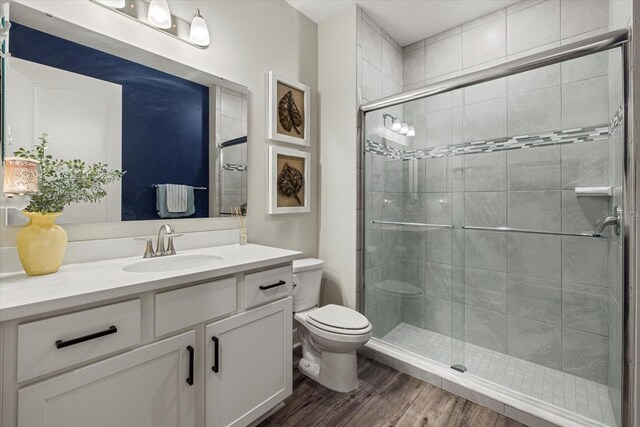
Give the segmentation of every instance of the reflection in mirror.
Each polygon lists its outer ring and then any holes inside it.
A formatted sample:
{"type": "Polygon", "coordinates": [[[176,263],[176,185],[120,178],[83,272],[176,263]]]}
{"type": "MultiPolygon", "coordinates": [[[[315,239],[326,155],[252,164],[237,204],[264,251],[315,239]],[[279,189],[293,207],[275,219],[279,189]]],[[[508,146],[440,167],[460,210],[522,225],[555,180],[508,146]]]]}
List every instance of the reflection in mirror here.
{"type": "Polygon", "coordinates": [[[217,207],[219,216],[232,216],[234,206],[240,206],[242,212],[246,215],[247,203],[247,116],[247,95],[218,86],[216,97],[216,129],[220,129],[216,134],[218,182],[219,188],[217,193],[219,197],[217,207]]]}
{"type": "MultiPolygon", "coordinates": [[[[223,80],[198,71],[184,73],[189,79],[128,59],[35,29],[17,21],[10,29],[10,60],[8,66],[7,119],[11,142],[4,147],[7,156],[21,147],[31,149],[43,132],[50,136],[49,154],[62,159],[80,159],[88,163],[105,162],[110,168],[125,170],[124,179],[107,187],[107,196],[98,203],[67,206],[58,223],[81,223],[162,219],[167,218],[201,218],[232,215],[234,205],[246,208],[247,138],[247,97],[241,86],[229,83],[235,90],[222,86],[223,80]]],[[[8,211],[7,225],[23,225],[26,219],[17,211],[8,211]]]]}

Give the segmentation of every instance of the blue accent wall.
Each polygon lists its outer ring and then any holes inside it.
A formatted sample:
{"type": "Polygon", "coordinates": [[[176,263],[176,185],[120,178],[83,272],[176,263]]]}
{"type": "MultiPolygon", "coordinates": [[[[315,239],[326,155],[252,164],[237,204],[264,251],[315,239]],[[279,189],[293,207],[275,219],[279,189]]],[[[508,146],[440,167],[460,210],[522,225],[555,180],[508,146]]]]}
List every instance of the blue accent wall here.
{"type": "MultiPolygon", "coordinates": [[[[63,39],[30,28],[13,22],[11,29],[10,51],[14,57],[122,85],[122,168],[127,171],[122,180],[122,221],[158,219],[154,184],[172,183],[190,185],[196,187],[208,187],[209,174],[209,88],[205,86],[63,39]]],[[[208,217],[208,191],[195,190],[196,213],[191,218],[208,217]]]]}

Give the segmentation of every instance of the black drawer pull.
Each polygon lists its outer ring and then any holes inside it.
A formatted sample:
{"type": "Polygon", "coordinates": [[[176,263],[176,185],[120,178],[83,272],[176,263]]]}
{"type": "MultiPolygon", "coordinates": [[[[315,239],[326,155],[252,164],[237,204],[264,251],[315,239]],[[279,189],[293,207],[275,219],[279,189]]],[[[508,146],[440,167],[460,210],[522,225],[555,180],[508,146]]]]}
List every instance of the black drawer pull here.
{"type": "Polygon", "coordinates": [[[219,371],[219,341],[218,337],[214,336],[212,336],[212,340],[214,344],[214,350],[213,348],[214,354],[214,363],[212,367],[212,371],[216,373],[220,372],[219,371]]]}
{"type": "Polygon", "coordinates": [[[191,387],[193,385],[194,371],[194,348],[191,346],[187,346],[187,350],[189,353],[189,375],[186,381],[191,387]]]}
{"type": "Polygon", "coordinates": [[[266,290],[281,286],[285,285],[286,283],[285,281],[281,280],[279,282],[269,285],[260,285],[259,288],[261,290],[266,290]]]}
{"type": "Polygon", "coordinates": [[[72,339],[65,341],[61,340],[57,340],[55,343],[56,348],[58,349],[66,347],[87,341],[97,338],[116,333],[117,329],[115,325],[111,325],[108,329],[98,332],[80,337],[72,339]]]}

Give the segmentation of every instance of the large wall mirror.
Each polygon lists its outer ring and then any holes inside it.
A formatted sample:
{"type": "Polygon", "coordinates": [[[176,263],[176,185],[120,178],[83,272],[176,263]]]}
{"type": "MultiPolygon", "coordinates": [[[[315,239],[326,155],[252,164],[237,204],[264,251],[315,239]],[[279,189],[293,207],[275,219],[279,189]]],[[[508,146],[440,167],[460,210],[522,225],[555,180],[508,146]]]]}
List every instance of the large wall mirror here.
{"type": "MultiPolygon", "coordinates": [[[[58,222],[63,224],[184,218],[201,218],[230,216],[238,205],[246,212],[247,192],[247,91],[245,87],[172,61],[76,27],[70,29],[43,14],[12,8],[9,44],[10,57],[6,65],[4,98],[6,109],[5,156],[10,156],[20,147],[32,148],[44,132],[49,135],[49,154],[62,159],[80,159],[89,163],[101,162],[126,172],[121,181],[109,186],[107,197],[94,204],[77,204],[66,207],[58,222]],[[166,184],[186,186],[187,211],[177,213],[166,209],[166,184]]],[[[22,225],[26,220],[19,212],[8,210],[6,225],[22,225]]]]}

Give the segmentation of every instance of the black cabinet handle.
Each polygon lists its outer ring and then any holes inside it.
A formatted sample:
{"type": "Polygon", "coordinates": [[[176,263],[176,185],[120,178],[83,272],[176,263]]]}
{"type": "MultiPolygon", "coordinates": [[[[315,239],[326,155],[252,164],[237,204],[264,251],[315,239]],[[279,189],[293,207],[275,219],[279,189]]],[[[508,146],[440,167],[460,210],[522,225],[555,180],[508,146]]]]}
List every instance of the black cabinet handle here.
{"type": "Polygon", "coordinates": [[[65,341],[61,340],[57,340],[55,343],[56,348],[59,349],[80,343],[108,335],[113,334],[117,332],[116,326],[112,325],[107,328],[109,329],[80,337],[72,339],[65,341]]]}
{"type": "Polygon", "coordinates": [[[187,350],[189,353],[189,375],[186,381],[190,386],[193,385],[193,380],[194,374],[193,376],[194,366],[194,348],[191,346],[187,346],[187,350]]]}
{"type": "Polygon", "coordinates": [[[285,281],[281,280],[279,282],[269,285],[261,285],[260,284],[259,289],[264,290],[266,290],[281,286],[285,285],[286,283],[285,281]]]}
{"type": "Polygon", "coordinates": [[[219,371],[219,341],[218,337],[214,336],[212,336],[212,340],[214,344],[214,350],[213,348],[214,354],[214,363],[212,367],[212,371],[216,373],[220,372],[219,371]]]}

